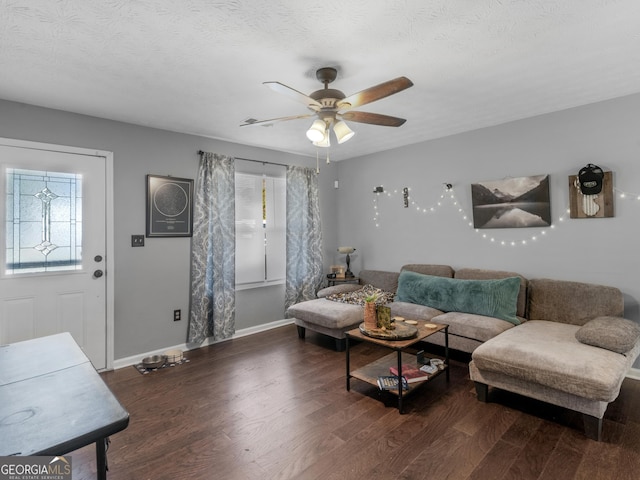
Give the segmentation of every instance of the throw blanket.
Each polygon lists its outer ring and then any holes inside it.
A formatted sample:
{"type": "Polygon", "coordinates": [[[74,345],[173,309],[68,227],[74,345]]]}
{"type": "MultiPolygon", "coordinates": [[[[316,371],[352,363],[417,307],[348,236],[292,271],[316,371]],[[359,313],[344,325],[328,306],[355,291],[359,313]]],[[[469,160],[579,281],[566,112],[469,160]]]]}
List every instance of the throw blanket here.
{"type": "Polygon", "coordinates": [[[368,284],[363,286],[363,288],[352,292],[338,293],[326,296],[325,298],[332,301],[364,306],[365,302],[365,298],[376,294],[376,299],[375,301],[376,305],[384,305],[394,300],[394,293],[385,291],[375,287],[372,285],[368,284]]]}

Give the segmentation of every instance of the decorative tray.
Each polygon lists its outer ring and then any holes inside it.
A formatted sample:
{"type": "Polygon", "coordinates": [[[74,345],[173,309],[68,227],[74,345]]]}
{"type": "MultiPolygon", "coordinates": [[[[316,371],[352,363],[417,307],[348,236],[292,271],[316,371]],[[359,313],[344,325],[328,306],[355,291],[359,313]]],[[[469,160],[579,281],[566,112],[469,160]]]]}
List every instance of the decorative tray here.
{"type": "Polygon", "coordinates": [[[391,330],[387,329],[384,330],[379,328],[369,330],[365,328],[365,323],[360,323],[359,328],[360,332],[365,335],[374,338],[388,340],[402,340],[409,339],[417,335],[418,330],[416,326],[406,324],[402,322],[394,322],[395,328],[391,330]]]}

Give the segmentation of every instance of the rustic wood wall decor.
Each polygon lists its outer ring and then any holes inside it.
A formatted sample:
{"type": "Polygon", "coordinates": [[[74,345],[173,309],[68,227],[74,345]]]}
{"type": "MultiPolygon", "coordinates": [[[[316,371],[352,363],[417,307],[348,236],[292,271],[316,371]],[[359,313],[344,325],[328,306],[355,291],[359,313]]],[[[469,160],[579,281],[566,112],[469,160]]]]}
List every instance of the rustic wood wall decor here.
{"type": "Polygon", "coordinates": [[[604,172],[602,191],[596,195],[583,195],[580,190],[577,179],[578,175],[570,175],[568,179],[569,187],[570,213],[570,218],[605,218],[614,216],[614,203],[612,171],[604,172]]]}

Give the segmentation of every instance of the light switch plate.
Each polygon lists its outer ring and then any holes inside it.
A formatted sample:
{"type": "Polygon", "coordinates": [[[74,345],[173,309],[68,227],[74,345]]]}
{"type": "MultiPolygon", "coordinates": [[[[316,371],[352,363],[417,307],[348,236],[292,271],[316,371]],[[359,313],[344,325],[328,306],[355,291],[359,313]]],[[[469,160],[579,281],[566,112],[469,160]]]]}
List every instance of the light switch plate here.
{"type": "Polygon", "coordinates": [[[144,245],[144,239],[145,239],[144,235],[132,235],[131,238],[131,246],[134,247],[143,247],[144,245]]]}

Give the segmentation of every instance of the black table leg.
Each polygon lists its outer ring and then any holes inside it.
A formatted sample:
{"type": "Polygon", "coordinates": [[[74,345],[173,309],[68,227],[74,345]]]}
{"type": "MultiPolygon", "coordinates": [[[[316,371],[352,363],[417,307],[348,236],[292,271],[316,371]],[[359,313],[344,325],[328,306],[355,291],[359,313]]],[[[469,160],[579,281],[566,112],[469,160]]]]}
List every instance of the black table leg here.
{"type": "Polygon", "coordinates": [[[445,334],[445,355],[446,375],[446,379],[448,383],[450,380],[449,356],[449,348],[448,329],[448,325],[444,328],[445,334]]]}
{"type": "Polygon", "coordinates": [[[108,437],[99,439],[96,443],[96,449],[97,471],[97,476],[98,480],[107,480],[107,469],[108,471],[106,454],[107,450],[107,446],[109,441],[108,437]]]}
{"type": "Polygon", "coordinates": [[[347,391],[350,391],[350,348],[349,335],[346,335],[346,387],[347,391]]]}
{"type": "Polygon", "coordinates": [[[402,414],[403,412],[403,397],[402,393],[403,393],[402,370],[402,354],[401,350],[397,350],[397,357],[398,379],[398,405],[399,413],[402,414]]]}

